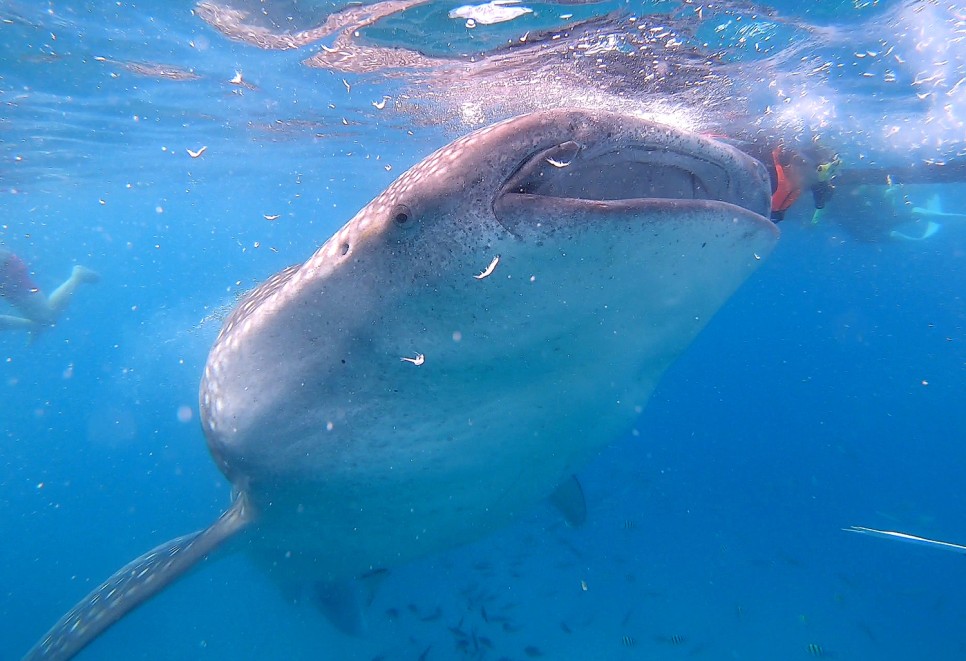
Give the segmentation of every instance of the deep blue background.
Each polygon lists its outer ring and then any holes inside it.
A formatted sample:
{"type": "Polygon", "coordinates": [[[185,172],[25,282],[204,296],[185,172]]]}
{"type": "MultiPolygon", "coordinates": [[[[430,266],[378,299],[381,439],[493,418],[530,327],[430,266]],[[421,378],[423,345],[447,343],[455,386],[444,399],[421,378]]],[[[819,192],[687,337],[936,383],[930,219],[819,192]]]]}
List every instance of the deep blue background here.
{"type": "MultiPolygon", "coordinates": [[[[966,659],[966,561],[962,556],[844,533],[842,527],[863,524],[966,544],[962,482],[966,460],[964,259],[966,227],[950,227],[923,243],[858,243],[833,222],[850,212],[840,204],[816,227],[803,207],[788,216],[779,247],[667,374],[631,435],[619,440],[581,474],[591,514],[587,527],[570,531],[546,508],[493,538],[393,571],[370,610],[370,635],[357,641],[337,635],[311,608],[286,603],[265,578],[237,556],[207,565],[108,632],[82,658],[418,658],[457,658],[450,627],[460,621],[494,644],[486,658],[526,658],[529,645],[551,658],[809,658],[809,643],[836,659],[966,659]],[[483,621],[479,606],[506,616],[509,626],[483,621]]],[[[197,381],[219,323],[202,319],[281,267],[306,258],[325,238],[409,165],[451,137],[371,107],[394,88],[336,75],[299,68],[302,54],[263,53],[223,40],[191,17],[188,6],[163,3],[94,14],[69,6],[0,28],[4,56],[0,242],[29,262],[41,287],[52,290],[78,262],[100,271],[103,281],[81,292],[62,321],[30,347],[15,333],[0,338],[0,658],[16,658],[91,587],[150,546],[210,523],[229,502],[229,487],[210,460],[197,421],[197,381]],[[92,56],[195,65],[206,78],[184,83],[150,80],[92,56]],[[227,82],[237,68],[260,87],[241,94],[227,82]],[[190,160],[184,150],[205,144],[205,157],[190,160]],[[304,124],[272,125],[275,117],[296,117],[304,124]],[[181,423],[176,413],[190,406],[194,419],[181,423]]],[[[938,190],[947,209],[966,211],[963,187],[917,191],[922,199],[938,190]]],[[[828,23],[833,11],[808,18],[828,23]]]]}

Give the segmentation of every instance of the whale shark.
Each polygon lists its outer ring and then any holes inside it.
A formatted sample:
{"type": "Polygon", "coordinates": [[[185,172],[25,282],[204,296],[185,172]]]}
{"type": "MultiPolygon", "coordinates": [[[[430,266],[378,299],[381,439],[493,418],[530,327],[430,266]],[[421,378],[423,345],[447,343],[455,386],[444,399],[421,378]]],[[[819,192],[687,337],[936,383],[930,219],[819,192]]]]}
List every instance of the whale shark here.
{"type": "Polygon", "coordinates": [[[217,551],[245,550],[284,588],[304,584],[328,586],[381,573],[412,559],[479,539],[549,497],[579,521],[582,500],[573,474],[604,446],[630,429],[665,370],[774,247],[779,233],[769,219],[770,181],[761,163],[724,143],[627,114],[563,108],[519,116],[470,133],[433,153],[401,176],[324,243],[308,260],[275,274],[241,300],[224,324],[210,351],[200,386],[201,421],[212,457],[234,488],[232,505],[207,529],[166,542],[128,564],[85,597],[41,638],[25,659],[70,659],[108,627],[217,551]]]}

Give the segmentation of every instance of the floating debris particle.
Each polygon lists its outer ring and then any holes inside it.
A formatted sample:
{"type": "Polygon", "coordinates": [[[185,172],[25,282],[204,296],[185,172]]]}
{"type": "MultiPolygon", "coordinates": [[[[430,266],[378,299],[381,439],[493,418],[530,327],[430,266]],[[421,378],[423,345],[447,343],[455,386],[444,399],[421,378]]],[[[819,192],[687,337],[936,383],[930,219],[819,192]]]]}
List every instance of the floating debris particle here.
{"type": "Polygon", "coordinates": [[[549,157],[545,159],[547,163],[557,168],[564,168],[570,165],[572,161],[565,162],[556,160],[549,157]]]}
{"type": "Polygon", "coordinates": [[[486,268],[479,274],[474,276],[475,279],[481,280],[491,275],[500,261],[500,256],[496,255],[492,260],[486,268]]]}
{"type": "Polygon", "coordinates": [[[621,645],[625,647],[632,647],[636,645],[636,640],[631,636],[625,635],[621,637],[621,645]]]}
{"type": "Polygon", "coordinates": [[[185,149],[191,158],[197,158],[203,155],[207,149],[207,146],[203,146],[196,151],[194,151],[189,148],[185,149]]]}
{"type": "Polygon", "coordinates": [[[264,219],[271,222],[276,220],[280,218],[280,214],[263,214],[264,219]]]}
{"type": "Polygon", "coordinates": [[[414,358],[402,357],[400,360],[404,362],[409,362],[417,366],[423,365],[425,361],[425,357],[423,354],[417,353],[414,358]]]}
{"type": "Polygon", "coordinates": [[[826,655],[824,648],[820,645],[816,643],[809,643],[806,648],[810,656],[817,658],[824,658],[826,655]]]}
{"type": "Polygon", "coordinates": [[[240,85],[244,84],[242,72],[236,70],[234,76],[228,82],[235,85],[240,85]]]}
{"type": "MultiPolygon", "coordinates": [[[[966,545],[963,545],[920,537],[896,531],[887,531],[874,529],[858,526],[852,526],[843,530],[867,535],[884,539],[899,541],[941,550],[945,550],[957,553],[966,553],[966,545]]],[[[922,385],[928,385],[928,381],[923,381],[922,385]]]]}

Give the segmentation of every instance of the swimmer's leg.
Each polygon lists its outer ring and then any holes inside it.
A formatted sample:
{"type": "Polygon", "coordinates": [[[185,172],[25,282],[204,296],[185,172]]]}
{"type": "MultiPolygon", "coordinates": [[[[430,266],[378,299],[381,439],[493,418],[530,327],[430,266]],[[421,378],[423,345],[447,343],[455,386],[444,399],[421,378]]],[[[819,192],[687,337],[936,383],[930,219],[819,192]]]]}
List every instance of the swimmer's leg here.
{"type": "Polygon", "coordinates": [[[0,315],[0,331],[11,330],[28,330],[32,331],[37,328],[37,324],[29,319],[8,315],[0,315]]]}
{"type": "Polygon", "coordinates": [[[57,289],[53,291],[47,299],[47,305],[49,312],[51,322],[59,316],[68,305],[76,290],[80,284],[89,283],[95,283],[100,280],[100,276],[92,270],[82,266],[76,265],[73,269],[71,276],[61,285],[57,289]]]}
{"type": "Polygon", "coordinates": [[[915,236],[907,234],[898,230],[892,230],[889,234],[890,237],[895,239],[911,241],[918,241],[927,239],[935,235],[942,227],[942,225],[931,220],[927,222],[926,227],[921,236],[915,236]]]}
{"type": "Polygon", "coordinates": [[[912,217],[917,220],[933,220],[938,221],[942,220],[951,221],[966,221],[966,214],[947,212],[943,210],[941,198],[937,195],[932,195],[927,202],[926,207],[913,207],[911,211],[912,217]]]}
{"type": "Polygon", "coordinates": [[[966,221],[966,214],[947,212],[919,207],[914,207],[911,211],[914,218],[921,219],[935,219],[959,221],[966,221]]]}

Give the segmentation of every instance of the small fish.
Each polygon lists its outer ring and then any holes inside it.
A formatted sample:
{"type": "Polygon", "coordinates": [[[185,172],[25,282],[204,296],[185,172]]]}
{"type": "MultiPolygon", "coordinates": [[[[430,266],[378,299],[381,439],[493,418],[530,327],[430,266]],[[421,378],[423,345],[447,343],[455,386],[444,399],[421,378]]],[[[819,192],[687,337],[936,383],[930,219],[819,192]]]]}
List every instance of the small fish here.
{"type": "Polygon", "coordinates": [[[632,647],[636,645],[636,640],[631,636],[625,635],[621,637],[621,642],[622,646],[627,647],[632,647]]]}
{"type": "Polygon", "coordinates": [[[481,618],[482,618],[484,622],[489,623],[490,621],[485,606],[481,606],[480,609],[481,618]]]}
{"type": "Polygon", "coordinates": [[[474,276],[474,278],[481,280],[491,275],[500,261],[500,256],[496,255],[492,260],[488,266],[479,274],[474,276]]]}
{"type": "Polygon", "coordinates": [[[390,608],[385,611],[386,617],[390,619],[397,619],[400,614],[397,608],[390,608]]]}
{"type": "Polygon", "coordinates": [[[429,653],[433,645],[429,645],[419,656],[416,661],[427,661],[429,653]]]}
{"type": "Polygon", "coordinates": [[[660,636],[656,637],[657,641],[662,643],[676,646],[681,645],[687,642],[687,638],[685,636],[678,634],[673,634],[668,636],[660,636]]]}
{"type": "Polygon", "coordinates": [[[543,657],[544,655],[542,651],[537,647],[533,645],[530,645],[524,648],[524,652],[528,657],[533,658],[543,657]]]}
{"type": "Polygon", "coordinates": [[[425,357],[423,354],[417,353],[414,358],[405,357],[401,357],[400,360],[404,362],[409,362],[417,366],[423,365],[425,361],[425,357]]]}
{"type": "Polygon", "coordinates": [[[447,626],[447,629],[457,637],[460,638],[466,638],[467,634],[462,630],[463,620],[462,617],[458,624],[454,626],[447,626]]]}
{"type": "Polygon", "coordinates": [[[568,634],[572,634],[572,630],[571,628],[565,621],[561,621],[560,623],[560,627],[562,631],[568,634]]]}
{"type": "Polygon", "coordinates": [[[201,156],[206,150],[208,146],[203,146],[195,152],[189,148],[185,149],[191,158],[197,158],[201,156]]]}

